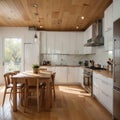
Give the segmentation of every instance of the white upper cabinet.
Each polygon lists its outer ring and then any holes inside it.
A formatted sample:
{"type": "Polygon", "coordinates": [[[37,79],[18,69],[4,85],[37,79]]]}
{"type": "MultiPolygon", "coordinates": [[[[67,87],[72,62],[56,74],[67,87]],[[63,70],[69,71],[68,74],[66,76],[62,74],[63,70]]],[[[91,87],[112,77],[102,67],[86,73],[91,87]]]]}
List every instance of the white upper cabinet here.
{"type": "Polygon", "coordinates": [[[113,0],[113,21],[118,20],[116,19],[120,18],[120,0],[113,0]]]}
{"type": "Polygon", "coordinates": [[[76,36],[76,32],[70,32],[69,35],[69,40],[68,44],[69,42],[68,48],[69,46],[69,53],[71,54],[75,54],[76,46],[77,42],[76,44],[77,41],[76,36]]]}
{"type": "Polygon", "coordinates": [[[47,53],[47,41],[46,37],[47,35],[45,34],[48,34],[44,31],[42,31],[40,35],[41,37],[40,36],[41,40],[40,44],[41,46],[41,53],[44,53],[42,54],[47,53]]]}
{"type": "Polygon", "coordinates": [[[84,68],[80,67],[79,68],[79,82],[83,88],[84,86],[83,81],[84,75],[83,71],[84,73],[84,68]]]}
{"type": "Polygon", "coordinates": [[[113,29],[110,30],[104,33],[104,38],[105,50],[108,51],[112,51],[113,49],[113,29]]]}
{"type": "Polygon", "coordinates": [[[104,17],[104,31],[109,31],[109,30],[113,29],[113,4],[112,4],[105,10],[104,17]]]}
{"type": "Polygon", "coordinates": [[[89,27],[88,28],[86,31],[87,35],[87,39],[91,39],[92,37],[92,25],[89,27]]]}
{"type": "Polygon", "coordinates": [[[71,33],[67,32],[62,32],[61,37],[62,35],[62,53],[65,54],[69,54],[70,52],[70,45],[69,36],[70,38],[69,34],[71,33]]]}
{"type": "Polygon", "coordinates": [[[76,41],[75,50],[75,54],[83,54],[84,50],[83,52],[84,44],[84,32],[76,32],[76,41]]]}
{"type": "Polygon", "coordinates": [[[83,54],[83,44],[84,40],[83,42],[84,37],[83,36],[83,32],[41,32],[41,53],[56,54],[83,54]]]}
{"type": "Polygon", "coordinates": [[[47,37],[46,35],[47,39],[47,52],[48,54],[55,53],[55,32],[47,32],[47,37]]]}
{"type": "MultiPolygon", "coordinates": [[[[88,42],[86,41],[92,38],[92,26],[90,26],[84,33],[84,44],[85,44],[88,42]]],[[[85,46],[84,45],[84,49],[82,50],[84,50],[84,54],[91,54],[95,53],[95,52],[94,48],[90,46],[91,47],[85,46]]]]}

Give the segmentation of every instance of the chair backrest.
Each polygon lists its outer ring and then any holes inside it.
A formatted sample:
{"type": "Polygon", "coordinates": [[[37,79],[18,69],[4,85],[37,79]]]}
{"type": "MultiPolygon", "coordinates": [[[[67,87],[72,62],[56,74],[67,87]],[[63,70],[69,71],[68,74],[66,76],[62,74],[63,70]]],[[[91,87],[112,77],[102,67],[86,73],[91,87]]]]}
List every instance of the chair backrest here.
{"type": "Polygon", "coordinates": [[[15,75],[21,72],[18,70],[17,70],[13,72],[15,75]]]}
{"type": "Polygon", "coordinates": [[[10,84],[12,83],[12,79],[10,78],[15,74],[12,72],[7,72],[9,73],[5,73],[4,76],[5,83],[6,87],[10,84]]]}

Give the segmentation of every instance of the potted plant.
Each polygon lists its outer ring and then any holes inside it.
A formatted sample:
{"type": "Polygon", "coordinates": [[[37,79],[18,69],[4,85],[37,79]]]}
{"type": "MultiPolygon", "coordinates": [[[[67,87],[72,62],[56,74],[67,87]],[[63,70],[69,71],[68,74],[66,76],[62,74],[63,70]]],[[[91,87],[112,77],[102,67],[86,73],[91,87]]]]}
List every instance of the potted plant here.
{"type": "Polygon", "coordinates": [[[38,64],[33,64],[32,66],[33,70],[34,71],[32,72],[37,74],[39,71],[39,65],[38,64]]]}

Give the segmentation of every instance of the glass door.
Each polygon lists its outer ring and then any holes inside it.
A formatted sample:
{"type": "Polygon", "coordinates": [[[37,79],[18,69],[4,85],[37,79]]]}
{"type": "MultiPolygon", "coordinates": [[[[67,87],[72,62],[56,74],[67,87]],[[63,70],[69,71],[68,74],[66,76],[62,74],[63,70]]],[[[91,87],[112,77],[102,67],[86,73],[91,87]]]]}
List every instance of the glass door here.
{"type": "Polygon", "coordinates": [[[5,73],[8,72],[16,70],[21,70],[22,66],[22,39],[20,38],[5,38],[4,43],[4,71],[5,73]]]}

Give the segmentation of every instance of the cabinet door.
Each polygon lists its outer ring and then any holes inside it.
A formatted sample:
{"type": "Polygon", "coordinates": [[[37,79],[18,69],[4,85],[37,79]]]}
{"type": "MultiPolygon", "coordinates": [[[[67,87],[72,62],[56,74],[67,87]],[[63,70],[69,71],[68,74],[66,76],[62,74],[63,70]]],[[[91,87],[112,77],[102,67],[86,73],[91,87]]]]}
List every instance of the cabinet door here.
{"type": "Polygon", "coordinates": [[[69,35],[70,33],[69,38],[69,45],[70,51],[69,49],[69,54],[75,54],[76,48],[76,43],[77,41],[76,36],[76,32],[70,32],[69,35]]]}
{"type": "Polygon", "coordinates": [[[55,83],[58,84],[56,83],[61,84],[66,84],[67,82],[67,67],[56,67],[55,72],[56,72],[55,83]]]}
{"type": "Polygon", "coordinates": [[[105,93],[112,97],[113,87],[113,80],[109,78],[105,77],[103,78],[105,79],[101,79],[101,88],[104,92],[105,90],[105,93]]]}
{"type": "Polygon", "coordinates": [[[105,10],[104,21],[104,31],[108,31],[112,29],[113,27],[113,4],[112,4],[105,10]]]}
{"type": "Polygon", "coordinates": [[[113,49],[113,29],[110,30],[104,33],[105,46],[105,50],[108,51],[114,50],[113,49]]]}
{"type": "Polygon", "coordinates": [[[63,42],[62,44],[63,40],[63,32],[55,32],[55,53],[60,54],[64,53],[63,52],[63,51],[62,48],[63,50],[62,46],[63,42]]]}
{"type": "MultiPolygon", "coordinates": [[[[88,42],[86,41],[92,38],[92,26],[90,26],[84,33],[84,44],[85,44],[88,42]]],[[[95,53],[94,48],[92,47],[88,47],[84,46],[83,48],[84,52],[82,53],[87,54],[91,54],[95,53]]]]}
{"type": "Polygon", "coordinates": [[[120,12],[119,14],[120,8],[120,0],[113,0],[113,21],[116,21],[119,17],[120,19],[120,12]]]}
{"type": "Polygon", "coordinates": [[[87,39],[91,39],[92,37],[92,24],[87,30],[87,39]]]}
{"type": "Polygon", "coordinates": [[[83,50],[84,42],[84,32],[78,32],[76,33],[76,37],[75,50],[75,54],[83,54],[83,50]]]}
{"type": "Polygon", "coordinates": [[[79,83],[79,68],[77,67],[69,67],[68,70],[68,83],[79,83]]]}
{"type": "Polygon", "coordinates": [[[100,85],[101,87],[101,82],[99,78],[101,77],[101,75],[94,72],[93,73],[93,95],[95,95],[95,96],[101,103],[102,99],[101,94],[101,90],[100,85]]]}
{"type": "Polygon", "coordinates": [[[47,32],[47,53],[50,54],[55,52],[55,32],[47,32]]]}
{"type": "Polygon", "coordinates": [[[45,31],[44,31],[42,32],[41,33],[41,44],[40,42],[41,46],[41,53],[47,53],[47,42],[46,37],[47,35],[45,31]]]}
{"type": "Polygon", "coordinates": [[[108,78],[100,74],[96,74],[94,71],[93,76],[93,93],[103,106],[105,106],[106,110],[107,108],[112,114],[113,99],[113,80],[110,78],[108,78]]]}
{"type": "Polygon", "coordinates": [[[83,80],[83,68],[80,68],[79,66],[79,81],[82,86],[83,87],[84,87],[83,80]]]}
{"type": "Polygon", "coordinates": [[[70,40],[69,42],[70,37],[70,33],[68,32],[63,32],[62,35],[62,53],[65,54],[69,54],[70,52],[70,40]]]}

